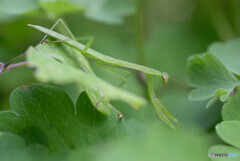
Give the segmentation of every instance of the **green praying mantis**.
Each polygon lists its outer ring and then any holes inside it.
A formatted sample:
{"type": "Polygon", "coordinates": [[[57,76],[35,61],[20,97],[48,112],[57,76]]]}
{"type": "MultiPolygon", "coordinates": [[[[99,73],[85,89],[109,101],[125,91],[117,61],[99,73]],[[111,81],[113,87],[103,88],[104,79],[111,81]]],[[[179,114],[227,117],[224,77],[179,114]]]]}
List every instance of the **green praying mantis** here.
{"type": "Polygon", "coordinates": [[[108,84],[104,81],[98,78],[90,66],[87,58],[95,60],[95,63],[102,67],[107,71],[122,79],[122,81],[119,86],[120,87],[127,82],[127,78],[130,73],[120,68],[125,68],[143,72],[146,77],[149,99],[154,107],[158,117],[170,127],[175,130],[178,123],[178,121],[157,98],[154,91],[152,76],[157,76],[161,78],[165,86],[168,81],[168,74],[160,71],[136,64],[113,58],[109,56],[100,53],[90,48],[93,41],[93,37],[75,38],[71,31],[63,20],[59,19],[50,29],[35,25],[28,24],[28,26],[32,27],[46,34],[36,47],[31,47],[23,54],[7,63],[2,65],[2,72],[9,69],[11,63],[20,58],[27,57],[27,61],[22,64],[19,64],[19,66],[27,64],[29,66],[37,67],[48,74],[38,73],[39,78],[43,81],[50,80],[57,83],[65,83],[69,82],[69,79],[79,81],[88,95],[96,109],[105,114],[109,114],[111,108],[114,108],[118,113],[120,118],[123,117],[122,113],[110,104],[110,99],[121,99],[126,101],[134,107],[137,108],[141,105],[146,104],[145,100],[108,84]],[[65,49],[76,51],[73,57],[77,59],[79,63],[79,69],[77,70],[61,64],[61,57],[55,58],[56,60],[44,56],[44,52],[40,54],[46,44],[49,47],[54,47],[49,44],[58,42],[63,44],[65,49]],[[71,37],[67,37],[52,30],[60,23],[71,37]],[[118,75],[111,70],[116,70],[125,72],[127,76],[123,77],[118,75]],[[63,72],[65,76],[62,82],[59,82],[59,76],[63,72]],[[88,40],[86,45],[81,44],[78,40],[88,40]],[[54,68],[59,70],[53,74],[48,71],[54,68]],[[45,40],[48,36],[57,40],[55,41],[51,41],[45,40]],[[41,61],[50,65],[37,64],[41,61]],[[60,73],[58,76],[57,73],[60,73]]]}

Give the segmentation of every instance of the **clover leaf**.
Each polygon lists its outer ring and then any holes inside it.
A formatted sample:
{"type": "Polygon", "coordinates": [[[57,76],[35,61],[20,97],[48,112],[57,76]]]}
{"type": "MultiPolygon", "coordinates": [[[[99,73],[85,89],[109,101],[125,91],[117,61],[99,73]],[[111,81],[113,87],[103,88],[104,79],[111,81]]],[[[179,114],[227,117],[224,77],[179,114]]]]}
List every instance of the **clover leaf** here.
{"type": "Polygon", "coordinates": [[[211,45],[210,46],[208,49],[209,52],[213,54],[225,65],[228,70],[238,75],[240,75],[240,65],[239,61],[240,57],[240,40],[239,38],[237,39],[230,40],[226,42],[218,42],[211,45]]]}
{"type": "Polygon", "coordinates": [[[46,147],[39,145],[31,145],[27,146],[23,138],[13,133],[9,132],[0,132],[0,155],[1,161],[31,161],[33,160],[38,161],[42,161],[43,157],[46,156],[48,151],[46,147]]]}
{"type": "Polygon", "coordinates": [[[226,68],[215,56],[209,53],[206,53],[201,56],[198,55],[193,57],[189,59],[188,64],[188,84],[193,87],[195,88],[190,92],[189,97],[192,100],[203,100],[208,99],[214,96],[220,96],[227,93],[231,92],[234,88],[239,82],[233,74],[229,71],[226,68]]]}

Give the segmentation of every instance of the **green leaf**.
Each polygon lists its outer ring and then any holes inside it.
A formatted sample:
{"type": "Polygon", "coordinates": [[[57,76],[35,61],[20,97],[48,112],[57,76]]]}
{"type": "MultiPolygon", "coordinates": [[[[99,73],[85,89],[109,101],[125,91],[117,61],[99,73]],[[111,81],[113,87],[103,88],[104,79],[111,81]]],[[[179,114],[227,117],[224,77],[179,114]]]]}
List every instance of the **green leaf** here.
{"type": "Polygon", "coordinates": [[[239,38],[237,39],[229,40],[229,41],[222,43],[223,42],[218,42],[211,45],[208,49],[208,51],[215,55],[226,67],[228,70],[238,75],[240,75],[240,62],[239,64],[240,56],[240,40],[239,38]]]}
{"type": "Polygon", "coordinates": [[[0,132],[0,155],[1,161],[42,161],[43,157],[46,156],[48,151],[47,150],[45,147],[38,145],[34,145],[26,146],[26,144],[24,140],[19,136],[13,133],[7,132],[0,132]]]}
{"type": "Polygon", "coordinates": [[[214,104],[217,100],[219,100],[223,102],[226,102],[228,96],[228,92],[224,89],[220,89],[216,91],[213,98],[211,98],[208,102],[206,106],[206,108],[208,108],[214,104]]]}
{"type": "Polygon", "coordinates": [[[104,115],[94,109],[85,92],[80,95],[75,108],[71,100],[65,92],[55,87],[47,85],[34,85],[30,86],[17,88],[11,95],[10,102],[13,112],[16,113],[11,115],[10,112],[0,112],[0,120],[6,120],[0,124],[0,130],[5,131],[11,131],[22,135],[26,139],[28,143],[37,143],[49,146],[50,149],[54,150],[71,149],[86,144],[90,144],[98,142],[102,142],[105,138],[119,135],[121,133],[122,125],[115,111],[112,111],[110,116],[104,115]]]}
{"type": "Polygon", "coordinates": [[[174,133],[171,129],[167,129],[161,125],[154,126],[152,124],[147,127],[151,128],[145,128],[140,132],[135,135],[131,136],[127,136],[120,140],[114,140],[106,144],[101,145],[97,148],[95,147],[87,151],[89,153],[86,157],[81,151],[70,159],[71,161],[86,160],[97,161],[147,161],[145,160],[154,161],[160,161],[158,160],[167,161],[208,161],[207,152],[209,141],[206,137],[199,132],[192,132],[186,131],[179,133],[174,133]]]}
{"type": "MultiPolygon", "coordinates": [[[[44,45],[38,45],[37,47],[38,53],[48,56],[51,60],[53,58],[54,60],[62,63],[71,67],[74,67],[74,69],[78,69],[81,72],[83,70],[94,77],[96,77],[93,71],[89,65],[87,60],[85,58],[80,52],[69,47],[65,45],[59,44],[46,44],[44,45]]],[[[103,100],[103,92],[102,92],[95,90],[90,89],[92,88],[86,88],[89,86],[92,87],[94,86],[91,84],[87,84],[89,85],[84,87],[93,105],[96,106],[97,104],[97,110],[98,110],[103,113],[108,115],[110,112],[111,107],[109,98],[105,97],[103,100]]],[[[83,84],[79,84],[79,82],[81,83],[82,79],[71,80],[70,76],[70,83],[73,82],[77,83],[78,88],[82,90],[82,86],[83,84]]],[[[57,75],[62,78],[57,79],[59,82],[56,82],[50,78],[49,82],[50,81],[54,81],[53,82],[62,84],[64,82],[61,82],[61,79],[66,76],[63,75],[57,75]]],[[[56,76],[55,71],[51,69],[49,69],[50,72],[54,72],[56,76]]],[[[41,82],[41,78],[39,78],[40,80],[41,82]]],[[[88,83],[90,83],[89,80],[88,83]]],[[[91,79],[94,80],[96,79],[91,79]]]]}
{"type": "Polygon", "coordinates": [[[188,84],[193,87],[196,88],[190,92],[189,97],[192,100],[204,100],[212,97],[215,95],[219,97],[219,94],[224,94],[229,92],[233,90],[233,89],[239,82],[232,73],[228,71],[225,67],[216,57],[209,53],[206,53],[201,56],[195,56],[191,57],[188,61],[188,84]]]}
{"type": "Polygon", "coordinates": [[[102,22],[104,22],[108,24],[122,24],[124,20],[124,17],[129,16],[135,13],[137,9],[137,5],[139,0],[120,0],[122,1],[116,0],[95,0],[89,7],[87,10],[85,14],[87,18],[102,22]]]}
{"type": "Polygon", "coordinates": [[[79,11],[85,11],[85,14],[86,18],[105,23],[113,25],[118,25],[123,23],[124,22],[124,18],[127,16],[133,15],[136,11],[139,0],[120,0],[122,1],[116,0],[70,0],[66,1],[60,0],[40,0],[40,3],[41,7],[45,9],[48,13],[56,16],[68,13],[79,11]]]}
{"type": "Polygon", "coordinates": [[[38,7],[38,2],[35,0],[20,0],[22,1],[16,0],[0,0],[0,14],[2,13],[12,15],[23,14],[29,12],[38,8],[39,6],[38,7]]]}
{"type": "MultiPolygon", "coordinates": [[[[240,117],[239,95],[240,97],[238,90],[239,90],[239,86],[233,89],[235,90],[229,95],[227,99],[227,103],[225,103],[222,109],[222,117],[224,121],[216,126],[216,131],[220,138],[229,144],[239,148],[240,146],[239,132],[240,124],[240,120],[239,115],[240,117]]],[[[225,146],[221,145],[223,146],[216,146],[210,149],[209,154],[210,152],[215,153],[235,153],[239,154],[240,150],[233,147],[229,147],[225,146]]],[[[215,157],[211,159],[214,160],[227,160],[227,157],[221,157],[223,159],[219,159],[220,157],[215,157]]],[[[235,160],[239,160],[239,157],[231,157],[231,159],[235,160]]]]}
{"type": "Polygon", "coordinates": [[[75,4],[68,0],[69,1],[63,0],[40,0],[39,2],[42,8],[48,12],[48,14],[58,15],[62,15],[68,13],[79,11],[81,11],[85,8],[82,6],[80,6],[75,4]]]}
{"type": "Polygon", "coordinates": [[[224,104],[222,111],[222,117],[224,121],[236,120],[240,121],[240,96],[239,89],[240,91],[240,86],[239,86],[235,88],[233,92],[229,95],[227,102],[227,103],[224,104]]]}
{"type": "Polygon", "coordinates": [[[31,48],[26,52],[28,52],[27,57],[27,61],[29,66],[37,67],[36,78],[44,83],[49,82],[59,84],[80,83],[84,88],[90,97],[91,101],[94,106],[98,105],[97,108],[100,111],[105,114],[109,114],[110,113],[109,109],[108,100],[102,98],[107,97],[111,99],[116,99],[125,101],[137,108],[147,103],[146,102],[145,99],[134,95],[126,91],[119,88],[115,87],[108,83],[100,79],[91,72],[93,72],[90,68],[87,61],[82,61],[86,59],[79,53],[81,52],[75,51],[66,45],[61,48],[57,49],[51,48],[50,50],[50,46],[44,47],[38,47],[38,49],[31,48]],[[84,70],[81,71],[81,67],[84,67],[84,70]],[[86,69],[89,73],[84,72],[86,69]]]}
{"type": "Polygon", "coordinates": [[[237,156],[231,156],[236,154],[239,155],[240,154],[240,150],[236,148],[230,146],[222,145],[216,145],[212,147],[211,147],[208,152],[209,153],[209,157],[210,157],[212,161],[230,161],[228,160],[235,161],[240,161],[240,160],[239,156],[235,157],[237,156]],[[228,156],[229,157],[224,157],[214,156],[216,154],[226,154],[227,152],[228,156]],[[213,156],[211,157],[211,152],[213,156]]]}
{"type": "Polygon", "coordinates": [[[240,140],[239,135],[240,137],[240,130],[239,132],[240,126],[240,121],[223,121],[223,122],[217,125],[216,127],[216,131],[219,137],[227,143],[239,148],[240,148],[240,140]]]}
{"type": "MultiPolygon", "coordinates": [[[[84,11],[86,18],[112,25],[118,25],[123,23],[125,17],[133,15],[136,11],[139,0],[120,0],[122,1],[116,0],[38,0],[40,1],[34,0],[24,0],[20,1],[16,0],[0,0],[0,13],[8,16],[13,15],[22,15],[26,13],[32,13],[37,10],[40,11],[40,9],[45,11],[49,17],[53,18],[56,16],[62,15],[75,12],[84,11]]],[[[38,13],[39,15],[44,13],[38,13]]]]}

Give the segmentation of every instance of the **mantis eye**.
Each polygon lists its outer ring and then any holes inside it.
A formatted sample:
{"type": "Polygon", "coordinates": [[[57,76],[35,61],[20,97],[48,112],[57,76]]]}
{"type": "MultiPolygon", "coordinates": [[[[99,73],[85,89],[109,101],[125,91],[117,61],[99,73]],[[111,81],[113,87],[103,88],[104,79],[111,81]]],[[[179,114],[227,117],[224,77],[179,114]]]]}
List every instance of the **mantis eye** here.
{"type": "Polygon", "coordinates": [[[168,74],[165,72],[162,73],[162,78],[164,86],[166,86],[166,85],[168,81],[168,74]]]}

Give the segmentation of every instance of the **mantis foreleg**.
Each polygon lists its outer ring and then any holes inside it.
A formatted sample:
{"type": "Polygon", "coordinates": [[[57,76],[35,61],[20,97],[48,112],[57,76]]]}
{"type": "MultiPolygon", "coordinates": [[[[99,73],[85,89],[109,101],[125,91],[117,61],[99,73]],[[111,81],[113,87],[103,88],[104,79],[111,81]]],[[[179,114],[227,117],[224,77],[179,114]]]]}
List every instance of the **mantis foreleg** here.
{"type": "MultiPolygon", "coordinates": [[[[75,38],[71,31],[66,24],[63,19],[59,18],[61,19],[58,19],[54,25],[49,29],[52,30],[59,24],[62,24],[64,28],[70,36],[71,38],[75,40],[75,38]]],[[[40,44],[46,39],[48,35],[46,34],[40,42],[40,44]]]]}

